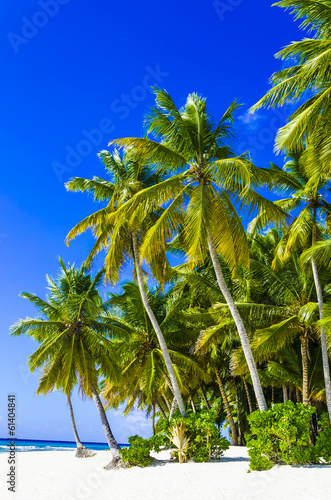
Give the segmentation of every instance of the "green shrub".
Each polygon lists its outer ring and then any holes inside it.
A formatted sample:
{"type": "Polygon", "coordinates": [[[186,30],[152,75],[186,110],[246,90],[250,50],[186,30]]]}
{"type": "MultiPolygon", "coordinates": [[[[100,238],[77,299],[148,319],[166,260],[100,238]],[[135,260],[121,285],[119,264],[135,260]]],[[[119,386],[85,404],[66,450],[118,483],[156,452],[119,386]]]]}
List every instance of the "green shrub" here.
{"type": "Polygon", "coordinates": [[[164,447],[169,447],[169,438],[165,435],[157,434],[147,439],[145,439],[137,435],[129,437],[128,442],[129,440],[130,447],[124,448],[119,451],[122,456],[123,461],[129,466],[140,466],[145,467],[149,465],[153,459],[150,455],[150,452],[153,450],[158,453],[164,447]]]}
{"type": "Polygon", "coordinates": [[[292,464],[302,464],[313,463],[315,460],[315,450],[310,441],[310,421],[312,416],[316,409],[299,403],[295,404],[290,401],[286,403],[275,404],[271,409],[263,412],[255,411],[248,418],[250,425],[252,434],[247,439],[248,453],[250,457],[250,470],[268,470],[275,464],[279,463],[292,464]]]}
{"type": "Polygon", "coordinates": [[[151,464],[152,458],[150,457],[150,453],[152,446],[149,439],[145,439],[137,435],[129,437],[128,441],[131,446],[126,448],[122,448],[119,452],[122,456],[123,461],[130,466],[141,466],[145,467],[151,464]]]}
{"type": "Polygon", "coordinates": [[[189,421],[188,432],[192,444],[189,450],[189,457],[196,462],[204,462],[208,461],[212,458],[216,459],[222,456],[225,450],[229,448],[229,442],[219,434],[220,432],[215,424],[217,417],[217,413],[213,410],[206,411],[203,411],[196,414],[192,414],[186,419],[189,421]]]}
{"type": "Polygon", "coordinates": [[[331,427],[329,418],[328,413],[322,414],[319,422],[318,422],[322,429],[317,438],[315,448],[316,459],[323,459],[324,463],[331,464],[331,427]]]}
{"type": "Polygon", "coordinates": [[[178,424],[185,423],[185,435],[189,440],[189,444],[187,452],[187,458],[197,462],[204,462],[208,461],[212,458],[219,458],[225,450],[229,448],[229,442],[219,434],[220,432],[215,424],[218,415],[215,410],[201,411],[196,414],[192,413],[184,417],[177,415],[169,421],[166,419],[159,419],[156,425],[157,434],[148,439],[144,439],[139,436],[133,436],[129,438],[130,447],[121,449],[120,452],[124,461],[130,466],[138,465],[145,467],[151,464],[152,458],[149,453],[152,451],[159,452],[163,448],[169,449],[170,445],[170,441],[171,429],[178,424]]]}
{"type": "Polygon", "coordinates": [[[189,439],[190,444],[187,454],[188,458],[196,462],[206,462],[213,458],[219,458],[225,450],[229,448],[229,444],[228,440],[222,437],[215,423],[218,416],[217,410],[212,409],[195,413],[190,413],[184,418],[177,414],[170,422],[164,419],[157,422],[157,431],[170,435],[170,428],[184,421],[186,428],[186,435],[189,439]]]}

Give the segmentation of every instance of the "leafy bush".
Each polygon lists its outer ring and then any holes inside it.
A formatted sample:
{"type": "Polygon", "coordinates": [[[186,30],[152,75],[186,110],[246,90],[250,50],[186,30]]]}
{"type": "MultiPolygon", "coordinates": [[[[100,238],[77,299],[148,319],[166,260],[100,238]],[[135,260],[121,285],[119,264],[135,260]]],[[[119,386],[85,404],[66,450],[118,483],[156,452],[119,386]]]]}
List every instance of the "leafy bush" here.
{"type": "Polygon", "coordinates": [[[215,424],[218,414],[216,410],[212,409],[213,410],[203,411],[196,413],[191,413],[184,417],[176,415],[170,422],[164,419],[158,421],[157,426],[157,431],[163,433],[169,434],[171,428],[180,423],[184,422],[186,427],[186,434],[190,444],[187,453],[188,458],[196,462],[204,462],[208,461],[212,458],[219,458],[229,446],[229,442],[219,434],[220,432],[215,424]]]}
{"type": "Polygon", "coordinates": [[[331,427],[329,418],[328,413],[322,414],[319,422],[318,422],[322,429],[317,438],[315,448],[316,459],[323,459],[324,463],[331,464],[331,427]]]}
{"type": "Polygon", "coordinates": [[[133,466],[140,466],[144,467],[149,466],[153,459],[150,455],[150,452],[153,450],[158,453],[164,447],[168,447],[170,442],[168,437],[161,434],[157,434],[147,439],[145,439],[137,435],[129,437],[128,442],[129,440],[130,447],[124,448],[118,451],[122,456],[123,461],[130,467],[133,466]]]}
{"type": "Polygon", "coordinates": [[[149,439],[145,439],[137,435],[129,437],[128,441],[131,446],[126,448],[122,448],[119,452],[122,456],[123,461],[130,466],[136,466],[136,465],[145,467],[151,464],[152,458],[150,457],[150,453],[152,446],[149,439]]]}
{"type": "Polygon", "coordinates": [[[121,449],[120,452],[124,461],[130,466],[136,465],[145,467],[151,464],[152,458],[150,455],[151,450],[158,452],[163,448],[169,448],[172,431],[176,427],[180,428],[183,423],[182,430],[185,431],[182,436],[185,446],[177,446],[177,454],[179,449],[182,450],[181,455],[181,459],[190,459],[196,462],[204,462],[208,461],[212,458],[219,458],[229,446],[229,442],[221,436],[219,431],[215,424],[218,415],[216,410],[208,410],[196,414],[192,413],[184,417],[177,415],[169,421],[166,419],[159,419],[156,425],[157,434],[148,439],[144,439],[139,436],[131,436],[129,439],[130,447],[121,449]]]}
{"type": "Polygon", "coordinates": [[[251,414],[248,418],[252,433],[247,439],[248,452],[250,457],[250,470],[268,470],[275,464],[279,463],[294,464],[302,464],[313,463],[315,460],[316,452],[310,440],[310,419],[317,409],[299,403],[295,404],[291,401],[287,401],[289,402],[276,404],[270,409],[264,412],[256,411],[251,414]]]}

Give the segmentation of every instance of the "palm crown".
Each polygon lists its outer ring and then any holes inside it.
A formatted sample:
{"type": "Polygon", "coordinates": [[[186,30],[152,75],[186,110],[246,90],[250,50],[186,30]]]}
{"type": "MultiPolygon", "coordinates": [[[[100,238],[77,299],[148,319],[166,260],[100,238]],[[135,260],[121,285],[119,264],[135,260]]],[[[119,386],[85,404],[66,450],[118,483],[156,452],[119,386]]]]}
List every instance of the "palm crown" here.
{"type": "Polygon", "coordinates": [[[101,315],[104,310],[102,300],[97,289],[102,279],[104,271],[99,271],[93,279],[86,272],[83,266],[79,270],[72,266],[66,267],[60,258],[61,272],[57,280],[47,277],[50,291],[50,295],[46,302],[34,294],[25,292],[20,295],[31,301],[41,314],[41,318],[27,318],[18,322],[11,330],[12,335],[28,334],[41,344],[28,360],[31,372],[43,366],[37,394],[45,394],[56,388],[69,395],[77,383],[82,391],[90,397],[92,387],[96,388],[98,384],[98,367],[102,366],[103,370],[115,377],[117,372],[114,357],[114,350],[111,343],[107,338],[109,327],[101,315]]]}
{"type": "Polygon", "coordinates": [[[271,178],[268,170],[255,167],[246,154],[235,156],[233,149],[235,131],[233,126],[234,114],[239,105],[235,100],[227,109],[220,121],[216,124],[206,109],[206,100],[195,94],[190,94],[182,110],[178,110],[169,95],[164,90],[156,89],[156,105],[147,116],[148,132],[159,138],[160,142],[149,139],[130,138],[118,139],[114,143],[134,150],[140,161],[149,162],[176,174],[158,184],[142,191],[124,205],[121,209],[132,221],[162,204],[166,207],[156,223],[149,229],[141,249],[142,257],[153,259],[162,245],[165,252],[167,240],[179,230],[183,230],[187,253],[191,262],[195,265],[204,261],[207,249],[207,232],[211,232],[217,250],[232,268],[239,262],[248,262],[248,250],[245,232],[235,207],[238,206],[249,213],[261,204],[268,213],[271,220],[279,223],[285,216],[283,210],[259,195],[255,188],[265,182],[269,182],[271,178]]]}
{"type": "Polygon", "coordinates": [[[263,106],[282,106],[289,102],[301,102],[297,110],[292,114],[288,123],[278,131],[276,139],[276,150],[300,152],[306,145],[312,144],[319,149],[319,163],[325,160],[327,170],[329,171],[328,161],[331,153],[330,142],[330,110],[331,79],[330,70],[331,32],[331,0],[284,0],[274,4],[286,9],[290,9],[297,19],[302,19],[301,27],[309,29],[313,36],[297,42],[293,42],[276,54],[276,57],[285,61],[290,60],[294,61],[294,65],[281,70],[272,75],[271,79],[272,87],[251,109],[253,111],[263,106]]]}

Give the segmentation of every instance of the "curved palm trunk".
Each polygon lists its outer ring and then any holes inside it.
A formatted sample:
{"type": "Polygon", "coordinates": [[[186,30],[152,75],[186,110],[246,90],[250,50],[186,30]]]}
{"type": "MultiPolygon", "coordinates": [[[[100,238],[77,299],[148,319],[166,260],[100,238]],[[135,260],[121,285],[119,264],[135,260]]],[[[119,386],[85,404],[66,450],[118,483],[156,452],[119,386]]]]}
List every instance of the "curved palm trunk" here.
{"type": "Polygon", "coordinates": [[[77,449],[76,455],[75,456],[79,458],[84,458],[91,457],[97,454],[93,452],[93,451],[85,447],[80,440],[77,429],[72,405],[71,400],[70,394],[68,394],[67,397],[67,401],[69,408],[72,426],[75,438],[77,449]]]}
{"type": "MultiPolygon", "coordinates": [[[[329,362],[327,348],[326,331],[322,328],[320,329],[322,358],[326,395],[326,400],[329,417],[331,422],[331,384],[329,362]]],[[[319,277],[317,266],[314,259],[311,263],[314,280],[316,290],[317,298],[319,309],[319,314],[321,320],[323,317],[323,298],[322,289],[319,277]]],[[[313,218],[312,241],[313,246],[316,242],[316,208],[313,208],[313,218]]]]}
{"type": "Polygon", "coordinates": [[[103,427],[109,448],[112,454],[113,458],[119,455],[118,452],[120,448],[114,437],[110,428],[108,420],[102,402],[98,393],[93,386],[91,390],[93,399],[95,403],[100,416],[103,427]]]}
{"type": "Polygon", "coordinates": [[[301,339],[301,344],[302,366],[303,377],[302,382],[302,401],[304,405],[308,405],[309,403],[309,389],[308,366],[308,339],[305,333],[304,335],[301,339]]]}
{"type": "Polygon", "coordinates": [[[191,396],[190,398],[190,402],[192,409],[193,412],[196,413],[197,413],[197,411],[193,400],[191,396]]]}
{"type": "Polygon", "coordinates": [[[171,407],[171,405],[168,399],[165,395],[166,394],[162,394],[162,396],[164,400],[168,410],[170,413],[171,407]]]}
{"type": "Polygon", "coordinates": [[[166,419],[166,415],[159,401],[157,399],[155,402],[156,406],[160,413],[163,418],[166,419]]]}
{"type": "Polygon", "coordinates": [[[221,394],[223,402],[231,430],[232,438],[232,443],[230,443],[234,446],[238,446],[238,435],[236,427],[233,418],[228,400],[226,394],[224,386],[221,379],[219,371],[217,367],[215,367],[215,372],[218,384],[221,394]]]}
{"type": "Polygon", "coordinates": [[[174,372],[169,353],[164,337],[156,318],[148,301],[148,298],[146,293],[140,264],[137,237],[135,233],[132,234],[133,251],[134,261],[138,284],[144,306],[156,334],[164,359],[178,404],[181,415],[185,416],[186,412],[185,407],[179,388],[176,377],[174,372]]]}
{"type": "Polygon", "coordinates": [[[244,325],[235,303],[227,286],[224,277],[218,258],[213,238],[208,230],[208,246],[209,252],[213,265],[219,287],[225,299],[237,328],[246,360],[249,370],[256,398],[260,411],[264,411],[268,409],[267,406],[252,353],[247,333],[244,325]]]}

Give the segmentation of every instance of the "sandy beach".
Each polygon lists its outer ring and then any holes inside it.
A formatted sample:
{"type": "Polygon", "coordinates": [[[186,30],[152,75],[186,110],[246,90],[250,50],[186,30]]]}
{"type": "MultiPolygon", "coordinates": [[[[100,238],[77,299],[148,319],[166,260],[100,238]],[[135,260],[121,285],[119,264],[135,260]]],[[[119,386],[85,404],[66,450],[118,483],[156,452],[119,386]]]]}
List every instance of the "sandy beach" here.
{"type": "MultiPolygon", "coordinates": [[[[276,499],[287,500],[321,498],[327,500],[331,499],[331,466],[309,466],[293,467],[285,466],[275,467],[269,471],[248,473],[248,457],[246,447],[230,447],[219,463],[194,463],[182,464],[166,462],[145,469],[136,467],[126,470],[106,471],[102,468],[109,462],[109,453],[104,451],[89,459],[77,459],[71,451],[28,452],[17,454],[17,492],[7,492],[6,475],[8,471],[7,454],[0,454],[0,470],[1,476],[0,499],[31,500],[81,500],[85,499],[102,500],[106,499],[127,500],[160,500],[172,498],[190,500],[206,499],[221,500],[267,500],[276,499]]],[[[167,461],[168,451],[154,456],[167,461]]]]}

